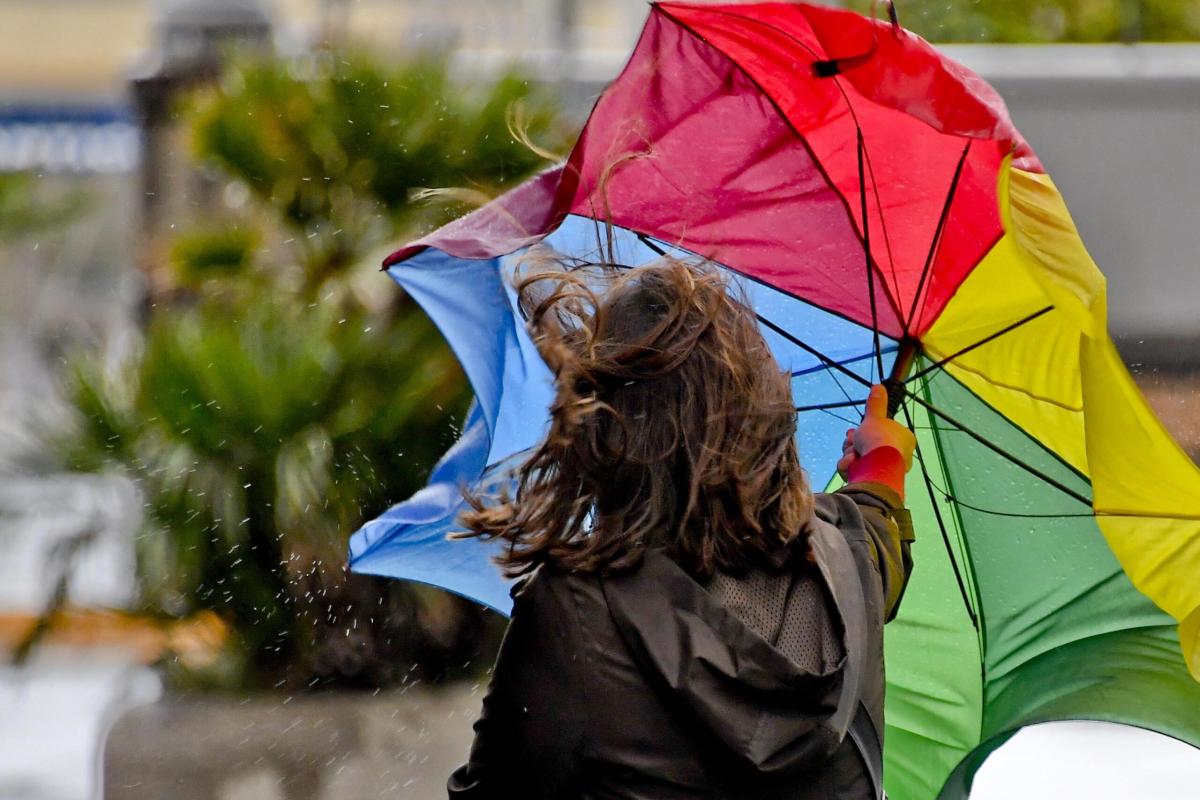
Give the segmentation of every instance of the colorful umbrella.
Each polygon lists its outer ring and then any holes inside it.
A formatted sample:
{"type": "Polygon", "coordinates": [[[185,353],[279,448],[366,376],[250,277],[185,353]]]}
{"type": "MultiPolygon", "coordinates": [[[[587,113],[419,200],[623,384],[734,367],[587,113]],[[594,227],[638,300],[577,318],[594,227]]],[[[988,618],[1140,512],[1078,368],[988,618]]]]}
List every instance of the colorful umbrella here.
{"type": "Polygon", "coordinates": [[[919,453],[909,495],[917,530],[916,569],[898,619],[887,630],[886,787],[893,798],[963,797],[985,756],[1023,725],[1062,719],[1110,719],[1200,743],[1200,668],[1200,473],[1149,412],[1106,334],[1104,278],[1087,254],[1058,191],[986,82],[898,26],[834,9],[796,4],[696,5],[655,4],[629,64],[600,98],[568,162],[391,256],[385,266],[438,323],[463,365],[477,396],[462,438],[438,465],[427,488],[363,528],[350,543],[354,569],[434,584],[507,612],[510,599],[485,542],[445,540],[461,508],[460,485],[496,479],[541,437],[551,394],[549,374],[526,334],[505,276],[532,246],[550,246],[573,257],[635,265],[667,253],[700,256],[720,265],[749,294],[778,362],[793,375],[802,459],[815,485],[833,482],[841,437],[871,382],[890,377],[904,419],[918,431],[919,453]]]}

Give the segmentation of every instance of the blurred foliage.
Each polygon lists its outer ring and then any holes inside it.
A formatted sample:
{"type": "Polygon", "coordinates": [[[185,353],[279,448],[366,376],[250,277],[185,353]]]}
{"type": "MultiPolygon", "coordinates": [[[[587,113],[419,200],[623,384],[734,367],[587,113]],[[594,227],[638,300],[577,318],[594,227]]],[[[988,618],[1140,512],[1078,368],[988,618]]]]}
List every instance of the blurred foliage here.
{"type": "Polygon", "coordinates": [[[35,177],[29,173],[0,173],[0,246],[33,234],[60,228],[77,218],[87,206],[87,197],[83,192],[76,190],[54,197],[35,196],[35,177]]]}
{"type": "Polygon", "coordinates": [[[223,278],[239,273],[252,264],[259,239],[256,231],[236,226],[222,226],[209,229],[197,229],[176,237],[171,248],[171,265],[179,282],[193,289],[198,288],[209,278],[223,278]]]}
{"type": "Polygon", "coordinates": [[[236,178],[296,234],[294,250],[305,263],[307,285],[314,286],[352,266],[371,248],[393,240],[398,229],[432,228],[467,210],[461,202],[424,202],[430,190],[468,188],[487,198],[546,163],[542,157],[513,136],[565,142],[555,107],[536,94],[521,76],[512,72],[485,86],[463,86],[452,82],[441,60],[429,59],[395,72],[360,57],[350,61],[328,57],[297,63],[234,70],[218,90],[199,97],[195,137],[200,156],[236,178]]]}
{"type": "MultiPolygon", "coordinates": [[[[1054,42],[1086,43],[1152,41],[1192,41],[1200,39],[1200,3],[1195,0],[1002,0],[897,0],[896,6],[903,25],[933,42],[1049,43],[1054,42]]],[[[846,6],[867,13],[872,9],[873,0],[849,0],[846,6]]]]}
{"type": "MultiPolygon", "coordinates": [[[[10,249],[27,243],[28,238],[51,231],[59,238],[64,230],[86,213],[91,205],[88,194],[77,188],[47,187],[45,177],[29,172],[0,173],[0,274],[8,291],[0,301],[0,324],[23,328],[28,333],[38,328],[37,310],[30,314],[31,307],[40,310],[40,304],[28,302],[29,296],[19,288],[22,280],[10,249]]],[[[16,644],[11,655],[15,664],[23,663],[51,629],[53,616],[67,605],[76,556],[94,537],[95,531],[87,528],[63,539],[50,548],[47,560],[47,579],[52,588],[47,601],[34,625],[16,644]]],[[[23,462],[27,455],[20,446],[13,448],[11,442],[5,442],[4,468],[28,469],[32,465],[23,462]]],[[[36,451],[33,461],[37,464],[43,454],[40,440],[36,433],[29,440],[30,450],[36,451]]],[[[0,507],[0,522],[14,524],[7,509],[0,507]]],[[[19,427],[37,428],[23,419],[17,423],[19,427]]],[[[19,409],[19,404],[14,404],[9,414],[19,409]]],[[[38,343],[51,350],[43,340],[38,343]]]]}
{"type": "Polygon", "coordinates": [[[75,401],[87,423],[73,450],[73,467],[96,470],[117,462],[138,480],[151,524],[139,539],[140,594],[147,610],[181,619],[206,608],[229,616],[250,663],[248,682],[304,682],[314,676],[386,683],[391,672],[430,648],[396,619],[421,612],[421,602],[444,603],[432,596],[419,602],[381,582],[344,573],[345,537],[365,520],[420,487],[425,471],[453,439],[452,418],[462,411],[464,388],[457,368],[428,319],[407,309],[387,315],[288,304],[285,296],[254,305],[214,296],[189,307],[179,303],[151,315],[140,356],[115,367],[81,360],[75,364],[75,401]]]}
{"type": "MultiPolygon", "coordinates": [[[[545,163],[507,125],[514,113],[525,115],[528,135],[562,145],[555,103],[512,74],[484,87],[453,84],[438,60],[388,67],[360,59],[316,60],[305,64],[248,64],[231,73],[222,85],[195,96],[192,120],[197,166],[224,183],[228,214],[176,237],[170,248],[170,285],[156,286],[148,299],[144,340],[135,356],[117,362],[80,358],[72,363],[71,383],[81,425],[65,447],[72,465],[83,470],[122,469],[138,480],[148,520],[138,545],[141,597],[148,612],[177,619],[208,609],[228,620],[239,645],[234,681],[243,685],[377,685],[461,666],[480,647],[489,622],[483,610],[441,592],[349,573],[345,568],[346,537],[366,521],[421,487],[437,457],[454,441],[470,395],[460,369],[432,323],[363,256],[461,212],[460,192],[420,194],[431,187],[471,187],[472,193],[491,194],[545,163]]],[[[218,679],[174,666],[172,674],[183,684],[218,679]]]]}

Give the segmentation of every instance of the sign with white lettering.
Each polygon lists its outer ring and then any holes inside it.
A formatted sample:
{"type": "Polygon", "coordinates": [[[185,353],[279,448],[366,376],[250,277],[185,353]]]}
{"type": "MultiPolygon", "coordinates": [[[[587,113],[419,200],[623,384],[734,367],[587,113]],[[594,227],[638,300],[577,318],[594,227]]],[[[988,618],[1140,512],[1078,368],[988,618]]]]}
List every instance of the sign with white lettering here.
{"type": "Polygon", "coordinates": [[[34,107],[0,107],[0,172],[34,171],[56,173],[127,173],[136,168],[140,155],[139,129],[123,108],[34,107]]]}

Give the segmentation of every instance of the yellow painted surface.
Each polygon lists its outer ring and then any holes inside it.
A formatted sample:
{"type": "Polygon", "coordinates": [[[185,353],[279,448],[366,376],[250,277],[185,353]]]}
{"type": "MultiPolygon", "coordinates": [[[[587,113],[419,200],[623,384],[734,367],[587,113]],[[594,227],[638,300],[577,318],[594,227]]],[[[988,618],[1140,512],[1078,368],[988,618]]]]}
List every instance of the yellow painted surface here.
{"type": "Polygon", "coordinates": [[[37,2],[0,2],[0,92],[18,95],[112,93],[120,91],[135,60],[152,43],[154,14],[152,0],[105,0],[101,2],[37,2]]]}
{"type": "MultiPolygon", "coordinates": [[[[31,98],[98,95],[109,99],[123,92],[129,76],[158,43],[159,4],[152,0],[0,0],[0,98],[31,98]]],[[[280,40],[292,47],[319,40],[327,28],[356,46],[364,46],[389,58],[410,56],[416,30],[457,29],[457,44],[465,48],[518,56],[523,50],[549,48],[555,43],[553,4],[547,0],[460,0],[451,4],[440,0],[352,0],[341,4],[319,0],[269,0],[267,5],[280,40]]],[[[645,13],[647,6],[628,0],[580,0],[577,11],[575,38],[582,49],[627,48],[630,34],[645,13]]]]}
{"type": "MultiPolygon", "coordinates": [[[[110,97],[122,93],[129,77],[144,56],[157,45],[158,7],[153,0],[9,0],[0,3],[0,96],[36,99],[49,96],[98,94],[110,97]]],[[[273,0],[271,6],[277,26],[309,32],[318,24],[318,0],[273,0]]]]}

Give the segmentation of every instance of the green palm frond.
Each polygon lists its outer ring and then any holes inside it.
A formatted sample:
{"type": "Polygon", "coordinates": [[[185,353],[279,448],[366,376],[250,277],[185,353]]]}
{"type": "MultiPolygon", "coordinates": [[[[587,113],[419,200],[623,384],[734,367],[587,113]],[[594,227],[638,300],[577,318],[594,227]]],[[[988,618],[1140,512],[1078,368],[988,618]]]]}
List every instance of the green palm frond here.
{"type": "Polygon", "coordinates": [[[247,665],[242,682],[383,681],[398,678],[413,662],[435,672],[475,644],[483,617],[457,599],[345,572],[345,538],[363,523],[421,487],[438,456],[453,442],[470,396],[459,367],[434,325],[381,277],[368,284],[360,279],[363,254],[461,210],[461,192],[419,199],[423,188],[464,187],[487,196],[545,164],[522,136],[554,148],[563,133],[552,102],[514,74],[485,86],[459,86],[438,59],[387,68],[367,59],[317,63],[310,75],[288,63],[246,64],[196,99],[193,135],[199,161],[248,187],[253,208],[180,234],[171,249],[176,287],[152,297],[141,346],[123,362],[76,359],[67,374],[78,423],[62,443],[64,456],[77,470],[123,470],[140,486],[147,521],[137,544],[142,603],[148,612],[180,616],[211,609],[229,621],[242,647],[234,662],[247,665]]]}

